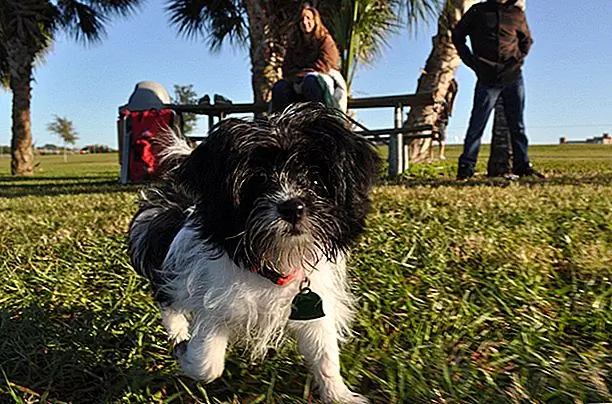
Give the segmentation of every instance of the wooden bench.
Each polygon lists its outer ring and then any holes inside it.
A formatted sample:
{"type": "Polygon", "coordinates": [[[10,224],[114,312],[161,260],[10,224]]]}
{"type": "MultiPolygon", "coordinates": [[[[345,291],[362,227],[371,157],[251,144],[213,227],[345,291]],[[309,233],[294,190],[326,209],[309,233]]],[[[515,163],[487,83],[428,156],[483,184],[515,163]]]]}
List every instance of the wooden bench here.
{"type": "MultiPolygon", "coordinates": [[[[379,108],[394,108],[394,126],[390,128],[376,129],[369,129],[358,122],[353,122],[360,128],[357,132],[375,143],[388,145],[389,149],[388,159],[390,176],[396,176],[408,169],[409,162],[408,153],[408,145],[410,140],[424,138],[437,138],[439,132],[431,125],[421,125],[408,128],[403,128],[403,119],[404,107],[410,107],[418,105],[430,105],[435,103],[431,93],[423,93],[421,94],[410,94],[374,97],[354,98],[348,98],[348,110],[379,108]]],[[[231,114],[263,113],[268,110],[268,104],[229,104],[212,104],[182,105],[168,104],[163,106],[181,113],[191,113],[208,116],[209,128],[215,124],[215,119],[220,120],[231,114]]],[[[197,141],[205,139],[202,137],[189,137],[197,141]]]]}

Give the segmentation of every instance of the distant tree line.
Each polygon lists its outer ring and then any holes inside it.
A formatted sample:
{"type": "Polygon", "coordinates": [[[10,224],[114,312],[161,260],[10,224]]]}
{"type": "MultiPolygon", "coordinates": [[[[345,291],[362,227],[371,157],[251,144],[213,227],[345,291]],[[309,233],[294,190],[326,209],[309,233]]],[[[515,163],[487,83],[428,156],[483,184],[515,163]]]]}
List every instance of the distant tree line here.
{"type": "Polygon", "coordinates": [[[110,147],[106,145],[98,144],[94,144],[96,145],[89,145],[82,148],[81,147],[81,152],[92,153],[92,154],[99,153],[110,153],[117,152],[117,150],[113,149],[110,147]]]}
{"type": "MultiPolygon", "coordinates": [[[[118,151],[107,145],[99,144],[85,146],[79,149],[73,149],[72,152],[75,153],[86,153],[90,154],[105,153],[114,153],[118,151]]],[[[42,146],[33,146],[33,152],[36,154],[46,154],[41,151],[52,151],[52,154],[60,154],[64,147],[53,144],[46,144],[42,146]]],[[[11,152],[11,147],[7,145],[0,145],[0,155],[10,156],[11,152]]]]}

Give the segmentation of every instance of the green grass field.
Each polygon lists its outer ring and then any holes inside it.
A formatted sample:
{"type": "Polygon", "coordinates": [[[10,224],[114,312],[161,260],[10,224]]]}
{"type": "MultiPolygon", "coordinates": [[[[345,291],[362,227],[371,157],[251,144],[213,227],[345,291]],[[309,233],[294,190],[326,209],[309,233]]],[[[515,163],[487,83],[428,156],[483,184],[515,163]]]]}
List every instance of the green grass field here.
{"type": "MultiPolygon", "coordinates": [[[[449,147],[448,162],[414,166],[400,181],[385,181],[373,191],[374,208],[368,222],[368,230],[353,253],[351,273],[360,311],[354,325],[355,336],[342,348],[343,374],[350,385],[377,403],[501,403],[510,402],[593,403],[612,402],[612,145],[533,146],[530,151],[535,165],[549,175],[549,181],[528,180],[516,182],[479,177],[464,183],[453,181],[459,147],[449,147]]],[[[80,156],[39,158],[34,178],[10,178],[7,159],[0,160],[0,402],[160,402],[307,403],[313,383],[292,342],[260,363],[252,363],[240,349],[232,350],[223,378],[207,386],[180,376],[171,355],[156,307],[149,295],[147,282],[131,270],[126,251],[126,229],[136,206],[138,186],[118,186],[117,155],[86,155],[80,156]]]]}

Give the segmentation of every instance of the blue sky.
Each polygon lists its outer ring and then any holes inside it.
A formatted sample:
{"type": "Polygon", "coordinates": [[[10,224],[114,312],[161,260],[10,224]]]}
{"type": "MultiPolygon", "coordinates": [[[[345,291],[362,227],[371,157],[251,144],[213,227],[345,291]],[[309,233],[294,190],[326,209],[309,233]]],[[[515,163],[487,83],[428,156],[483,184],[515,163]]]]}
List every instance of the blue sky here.
{"type": "MultiPolygon", "coordinates": [[[[237,102],[251,102],[250,63],[247,50],[224,47],[220,53],[212,54],[203,42],[178,37],[174,28],[169,26],[163,8],[165,0],[150,0],[137,14],[127,19],[115,20],[109,25],[107,38],[102,43],[85,46],[63,36],[59,37],[45,64],[36,69],[32,95],[32,133],[37,145],[61,142],[45,128],[55,114],[71,119],[79,133],[78,145],[100,143],[117,147],[116,130],[117,106],[125,104],[137,81],[150,80],[159,82],[171,92],[174,84],[193,84],[199,95],[219,93],[237,102]]],[[[612,12],[612,0],[563,1],[555,0],[528,0],[527,5],[528,19],[535,42],[524,69],[527,92],[526,124],[530,142],[536,144],[556,144],[561,136],[579,140],[612,131],[612,28],[609,23],[612,12]]],[[[429,53],[436,24],[420,27],[416,35],[402,34],[391,38],[390,44],[373,66],[359,70],[353,84],[354,97],[414,93],[420,70],[429,53]]],[[[462,142],[470,112],[474,75],[462,65],[457,72],[459,88],[455,112],[449,126],[449,143],[462,142]]],[[[11,112],[11,94],[0,91],[0,144],[10,144],[11,112]]],[[[392,126],[393,110],[381,109],[358,112],[358,118],[371,128],[392,126]]],[[[202,118],[196,133],[206,132],[206,122],[202,118]]],[[[483,141],[491,140],[488,129],[483,141]]]]}

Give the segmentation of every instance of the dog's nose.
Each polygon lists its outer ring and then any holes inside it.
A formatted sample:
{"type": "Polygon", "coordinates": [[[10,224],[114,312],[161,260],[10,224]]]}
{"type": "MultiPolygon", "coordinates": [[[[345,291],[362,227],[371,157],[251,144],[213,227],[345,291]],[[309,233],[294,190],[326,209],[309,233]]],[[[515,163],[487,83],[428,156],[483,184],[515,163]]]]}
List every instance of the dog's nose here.
{"type": "Polygon", "coordinates": [[[306,213],[306,205],[300,198],[294,198],[281,203],[278,206],[278,211],[282,218],[288,221],[293,224],[297,223],[303,218],[306,213]]]}

